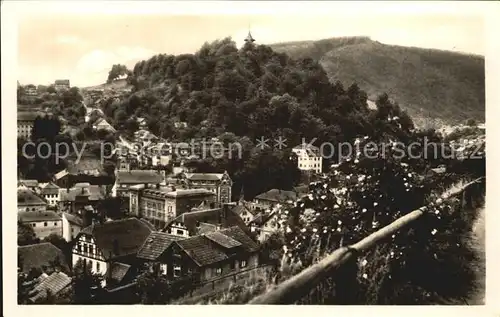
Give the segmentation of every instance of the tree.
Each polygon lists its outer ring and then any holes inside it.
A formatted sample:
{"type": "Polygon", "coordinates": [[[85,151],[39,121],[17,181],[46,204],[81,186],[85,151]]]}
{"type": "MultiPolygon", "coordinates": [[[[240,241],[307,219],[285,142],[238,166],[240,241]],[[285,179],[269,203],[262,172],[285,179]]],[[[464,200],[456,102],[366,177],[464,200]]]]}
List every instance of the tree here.
{"type": "Polygon", "coordinates": [[[80,259],[79,259],[73,268],[73,280],[72,284],[73,288],[73,303],[79,305],[86,304],[90,304],[94,303],[96,295],[102,290],[102,284],[103,278],[101,275],[92,273],[91,266],[80,259]]]}
{"type": "Polygon", "coordinates": [[[34,232],[32,227],[27,225],[20,222],[18,222],[18,244],[19,246],[32,244],[40,242],[39,241],[39,239],[37,239],[34,232]]]}
{"type": "Polygon", "coordinates": [[[120,77],[120,76],[129,74],[129,71],[125,65],[118,64],[114,64],[108,74],[108,80],[107,78],[108,83],[120,77]]]}
{"type": "Polygon", "coordinates": [[[471,127],[473,127],[477,126],[477,124],[476,120],[475,120],[471,118],[466,121],[466,125],[467,125],[471,127]]]}

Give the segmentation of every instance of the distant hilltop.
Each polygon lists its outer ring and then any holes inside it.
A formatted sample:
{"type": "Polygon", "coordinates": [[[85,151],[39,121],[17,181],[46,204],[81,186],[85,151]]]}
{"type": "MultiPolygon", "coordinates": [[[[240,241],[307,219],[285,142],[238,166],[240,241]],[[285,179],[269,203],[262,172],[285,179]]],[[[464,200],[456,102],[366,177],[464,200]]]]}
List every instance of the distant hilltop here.
{"type": "Polygon", "coordinates": [[[460,122],[472,118],[478,121],[485,121],[485,70],[484,57],[445,51],[382,44],[367,37],[345,37],[312,41],[290,42],[270,45],[275,51],[284,52],[294,58],[311,58],[319,61],[326,71],[330,80],[334,82],[338,80],[347,86],[355,81],[368,95],[369,99],[375,100],[377,95],[386,92],[414,117],[435,118],[451,124],[460,122]]]}

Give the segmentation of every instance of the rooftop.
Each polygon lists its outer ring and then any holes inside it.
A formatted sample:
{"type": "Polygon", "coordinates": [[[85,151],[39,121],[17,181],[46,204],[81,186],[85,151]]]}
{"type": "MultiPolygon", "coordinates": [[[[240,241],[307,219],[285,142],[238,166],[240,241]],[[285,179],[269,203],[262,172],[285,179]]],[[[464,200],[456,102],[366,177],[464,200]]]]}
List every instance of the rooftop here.
{"type": "Polygon", "coordinates": [[[209,190],[200,188],[201,189],[180,189],[173,191],[171,191],[165,194],[168,197],[174,198],[181,197],[203,196],[214,196],[215,194],[209,190]]]}
{"type": "Polygon", "coordinates": [[[151,227],[136,218],[128,218],[126,219],[106,222],[101,224],[94,224],[83,229],[79,234],[87,234],[93,236],[99,249],[100,249],[106,259],[112,258],[135,254],[142,246],[152,231],[151,227]]]}
{"type": "Polygon", "coordinates": [[[295,201],[297,198],[296,192],[277,189],[272,189],[264,193],[258,195],[254,198],[261,200],[265,200],[273,202],[281,203],[291,201],[295,201]]]}
{"type": "Polygon", "coordinates": [[[144,170],[133,170],[129,171],[117,171],[117,182],[123,184],[158,184],[162,182],[164,178],[161,174],[156,171],[144,170]]]}
{"type": "Polygon", "coordinates": [[[83,225],[83,219],[73,214],[66,213],[62,213],[63,217],[67,219],[68,222],[74,225],[76,225],[82,227],[83,225]]]}
{"type": "Polygon", "coordinates": [[[32,212],[18,212],[18,221],[20,221],[24,223],[29,222],[54,221],[58,221],[62,219],[59,215],[52,211],[40,212],[34,211],[30,211],[32,212]]]}
{"type": "Polygon", "coordinates": [[[51,267],[55,263],[60,263],[60,267],[64,269],[69,269],[65,259],[63,252],[52,244],[47,242],[45,243],[41,243],[23,246],[19,246],[18,249],[19,262],[18,264],[22,272],[28,273],[32,269],[38,269],[43,270],[43,267],[51,267]]]}
{"type": "Polygon", "coordinates": [[[36,302],[37,300],[45,298],[47,295],[48,291],[50,291],[50,294],[55,295],[70,285],[72,280],[69,276],[62,272],[54,272],[49,276],[45,278],[37,285],[35,287],[30,294],[31,295],[30,300],[32,302],[36,302]]]}
{"type": "Polygon", "coordinates": [[[67,189],[62,189],[64,188],[59,189],[60,199],[61,202],[74,202],[77,196],[87,196],[89,201],[94,201],[103,200],[105,196],[105,189],[97,185],[89,185],[85,186],[80,184],[76,184],[73,188],[67,189]]]}
{"type": "Polygon", "coordinates": [[[37,112],[18,111],[17,114],[17,121],[34,121],[37,117],[41,115],[41,113],[37,112]]]}
{"type": "Polygon", "coordinates": [[[183,239],[185,238],[173,235],[162,232],[152,232],[141,247],[138,252],[137,257],[148,260],[155,260],[169,247],[172,242],[183,239]]]}
{"type": "Polygon", "coordinates": [[[224,173],[185,173],[186,180],[187,179],[193,181],[218,181],[222,179],[224,175],[224,173]]]}
{"type": "Polygon", "coordinates": [[[42,187],[41,188],[40,194],[43,195],[58,195],[60,187],[52,183],[48,183],[42,187]]]}
{"type": "Polygon", "coordinates": [[[45,205],[48,203],[32,191],[28,189],[18,189],[17,194],[17,201],[18,207],[21,206],[36,206],[45,205]]]}

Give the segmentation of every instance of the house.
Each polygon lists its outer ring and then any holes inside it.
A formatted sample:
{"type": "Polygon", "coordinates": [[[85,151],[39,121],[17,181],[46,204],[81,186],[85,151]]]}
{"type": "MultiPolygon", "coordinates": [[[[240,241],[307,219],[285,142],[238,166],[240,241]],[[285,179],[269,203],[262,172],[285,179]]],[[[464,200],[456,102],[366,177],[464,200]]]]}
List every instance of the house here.
{"type": "Polygon", "coordinates": [[[285,204],[289,205],[296,201],[298,195],[293,191],[289,191],[277,189],[272,189],[264,193],[257,195],[254,199],[252,206],[253,210],[260,210],[264,211],[270,209],[277,204],[285,204]]]}
{"type": "Polygon", "coordinates": [[[66,79],[67,80],[55,80],[54,87],[57,91],[62,91],[71,89],[70,88],[70,81],[66,79]]]}
{"type": "Polygon", "coordinates": [[[28,189],[20,188],[17,192],[17,206],[18,212],[45,212],[47,207],[47,202],[32,191],[28,189]]]}
{"type": "Polygon", "coordinates": [[[34,124],[35,119],[41,115],[37,112],[18,111],[17,114],[17,137],[26,139],[30,139],[31,138],[31,134],[34,124]]]}
{"type": "Polygon", "coordinates": [[[293,148],[292,152],[296,154],[298,159],[297,161],[298,167],[301,171],[312,171],[316,173],[321,173],[322,169],[322,157],[319,148],[315,147],[311,145],[307,144],[308,145],[300,145],[293,148]]]}
{"type": "Polygon", "coordinates": [[[54,272],[50,275],[42,275],[39,279],[38,283],[35,285],[34,289],[29,292],[28,296],[30,296],[28,300],[31,303],[36,303],[41,300],[47,298],[48,294],[54,296],[64,292],[71,289],[71,285],[72,279],[66,274],[62,272],[54,272]]]}
{"type": "Polygon", "coordinates": [[[159,234],[161,241],[155,240],[155,236],[148,238],[138,253],[138,258],[143,260],[152,268],[156,268],[160,275],[165,275],[169,280],[184,277],[190,277],[197,282],[203,282],[241,271],[257,267],[259,263],[259,245],[240,228],[236,226],[218,231],[186,238],[175,238],[169,235],[159,234]]]}
{"type": "Polygon", "coordinates": [[[85,122],[89,122],[92,116],[96,116],[102,118],[104,115],[103,111],[101,109],[92,107],[86,107],[86,109],[85,122]]]}
{"type": "Polygon", "coordinates": [[[18,187],[21,188],[28,189],[36,193],[39,193],[39,187],[40,185],[37,180],[19,180],[18,183],[18,187]]]}
{"type": "Polygon", "coordinates": [[[40,191],[39,195],[44,199],[45,199],[50,207],[55,207],[57,206],[60,199],[59,191],[60,187],[50,182],[51,183],[44,184],[40,186],[40,191]]]}
{"type": "Polygon", "coordinates": [[[241,218],[233,211],[229,205],[225,205],[221,208],[195,210],[181,214],[174,219],[165,226],[162,231],[174,235],[188,237],[219,230],[230,227],[237,226],[249,234],[249,229],[241,218]]]}
{"type": "Polygon", "coordinates": [[[258,213],[257,211],[251,208],[248,204],[243,201],[239,201],[232,206],[232,211],[240,217],[244,222],[247,225],[251,222],[258,213]]]}
{"type": "Polygon", "coordinates": [[[228,173],[226,171],[223,173],[184,173],[180,175],[183,180],[185,185],[189,188],[197,189],[198,188],[207,190],[213,192],[216,196],[217,202],[221,204],[225,203],[229,203],[231,201],[231,197],[232,181],[228,173]]]}
{"type": "Polygon", "coordinates": [[[63,212],[62,215],[62,235],[64,239],[68,242],[70,242],[78,235],[81,230],[85,227],[83,218],[75,214],[71,214],[63,212]]]}
{"type": "Polygon", "coordinates": [[[52,211],[45,211],[35,212],[29,211],[31,212],[18,212],[18,221],[21,223],[32,227],[34,232],[35,236],[41,240],[52,234],[62,236],[62,220],[59,215],[52,211]]]}
{"type": "Polygon", "coordinates": [[[18,267],[21,272],[26,273],[30,273],[30,271],[35,270],[42,272],[45,272],[49,269],[58,269],[67,272],[70,270],[62,251],[51,243],[46,242],[44,243],[40,243],[22,246],[18,246],[18,267]]]}
{"type": "Polygon", "coordinates": [[[115,197],[119,196],[128,197],[129,195],[129,190],[131,186],[137,185],[141,184],[147,186],[155,186],[160,184],[164,181],[165,177],[164,172],[155,170],[127,170],[129,171],[115,170],[115,183],[112,189],[112,195],[115,197]]]}
{"type": "Polygon", "coordinates": [[[94,122],[93,127],[96,130],[106,130],[113,133],[116,133],[116,131],[111,124],[108,123],[105,119],[101,117],[94,122]]]}
{"type": "Polygon", "coordinates": [[[105,199],[106,194],[104,186],[95,185],[91,185],[88,183],[77,183],[74,187],[70,188],[59,189],[60,200],[58,204],[60,211],[67,212],[73,214],[77,214],[80,210],[86,206],[92,206],[93,208],[97,208],[97,204],[101,201],[105,199]]]}
{"type": "Polygon", "coordinates": [[[257,239],[262,243],[273,234],[283,229],[281,224],[279,223],[278,214],[277,212],[272,212],[270,213],[260,212],[249,224],[251,232],[257,235],[257,239]]]}
{"type": "Polygon", "coordinates": [[[93,224],[85,228],[76,236],[74,245],[72,251],[72,261],[73,267],[80,259],[86,265],[90,265],[92,272],[107,276],[111,279],[122,280],[135,263],[137,253],[153,230],[147,223],[136,218],[128,218],[97,224],[93,224]]]}
{"type": "Polygon", "coordinates": [[[185,122],[179,121],[174,123],[174,127],[178,129],[181,128],[187,128],[188,126],[189,125],[185,122]]]}
{"type": "Polygon", "coordinates": [[[145,118],[139,117],[136,120],[136,121],[139,127],[139,129],[146,129],[147,127],[147,123],[145,118]]]}
{"type": "Polygon", "coordinates": [[[129,210],[130,214],[135,216],[142,217],[152,222],[158,227],[163,227],[177,216],[190,211],[194,207],[196,207],[205,202],[207,206],[212,205],[212,208],[215,204],[213,193],[204,189],[177,189],[171,186],[167,187],[162,187],[158,186],[154,188],[147,188],[143,186],[137,186],[130,189],[129,210]]]}

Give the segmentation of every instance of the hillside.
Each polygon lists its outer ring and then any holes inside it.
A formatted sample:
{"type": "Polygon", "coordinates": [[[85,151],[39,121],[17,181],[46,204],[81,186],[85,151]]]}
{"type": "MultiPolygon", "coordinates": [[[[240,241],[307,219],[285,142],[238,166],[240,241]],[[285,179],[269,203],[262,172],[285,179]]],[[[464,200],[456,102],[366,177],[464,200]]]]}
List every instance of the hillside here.
{"type": "Polygon", "coordinates": [[[320,62],[326,71],[330,80],[334,82],[338,80],[347,85],[356,82],[362,90],[367,92],[369,99],[375,100],[377,95],[386,92],[414,117],[436,118],[452,124],[471,118],[484,122],[485,112],[485,95],[484,84],[485,70],[483,57],[436,50],[386,45],[361,36],[350,38],[336,38],[317,41],[295,42],[275,44],[271,45],[274,50],[285,53],[295,58],[310,57],[320,62]]]}
{"type": "Polygon", "coordinates": [[[109,83],[104,83],[99,85],[88,87],[82,88],[82,90],[100,90],[100,89],[104,90],[119,89],[123,89],[132,88],[132,85],[128,84],[126,79],[119,79],[113,81],[109,83]]]}

